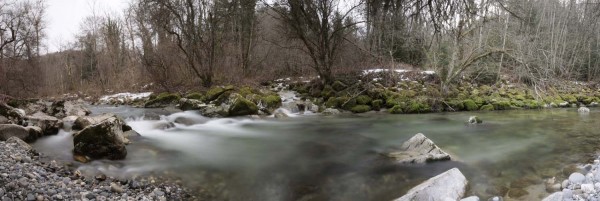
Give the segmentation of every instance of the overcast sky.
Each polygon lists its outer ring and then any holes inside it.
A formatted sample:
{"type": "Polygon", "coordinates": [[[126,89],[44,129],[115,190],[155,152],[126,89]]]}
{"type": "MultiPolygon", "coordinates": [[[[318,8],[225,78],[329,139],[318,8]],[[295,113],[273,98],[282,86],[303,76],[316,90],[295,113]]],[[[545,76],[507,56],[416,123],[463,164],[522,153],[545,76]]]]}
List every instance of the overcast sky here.
{"type": "Polygon", "coordinates": [[[102,16],[109,15],[121,15],[121,11],[126,8],[131,0],[47,0],[47,8],[46,12],[47,26],[47,42],[46,42],[49,52],[54,52],[59,50],[60,45],[73,41],[81,25],[81,21],[87,16],[92,15],[93,11],[102,16]]]}

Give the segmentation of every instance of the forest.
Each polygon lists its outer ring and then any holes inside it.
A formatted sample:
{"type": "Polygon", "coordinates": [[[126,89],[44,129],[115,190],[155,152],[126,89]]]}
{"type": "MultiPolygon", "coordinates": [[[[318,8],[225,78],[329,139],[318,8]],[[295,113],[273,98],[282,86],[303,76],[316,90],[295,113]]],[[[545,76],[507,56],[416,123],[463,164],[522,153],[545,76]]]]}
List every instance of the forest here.
{"type": "Polygon", "coordinates": [[[600,1],[596,0],[356,0],[352,1],[332,0],[133,0],[120,17],[93,13],[85,18],[75,40],[64,44],[55,52],[45,52],[46,21],[44,13],[47,6],[45,0],[2,0],[0,4],[0,93],[16,97],[34,97],[68,93],[104,94],[109,92],[150,90],[174,92],[205,88],[217,85],[253,85],[283,77],[319,77],[323,83],[332,83],[337,76],[374,68],[434,70],[438,76],[442,88],[456,84],[459,79],[493,84],[504,76],[514,81],[541,88],[562,81],[596,81],[600,70],[600,1]]]}

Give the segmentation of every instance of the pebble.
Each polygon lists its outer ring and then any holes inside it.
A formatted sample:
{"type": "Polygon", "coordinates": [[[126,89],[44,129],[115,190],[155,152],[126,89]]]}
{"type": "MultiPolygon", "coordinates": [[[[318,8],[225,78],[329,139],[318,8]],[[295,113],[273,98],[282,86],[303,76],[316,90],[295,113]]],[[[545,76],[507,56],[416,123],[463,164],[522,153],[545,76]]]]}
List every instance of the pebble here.
{"type": "Polygon", "coordinates": [[[579,184],[585,181],[586,177],[582,174],[577,172],[576,173],[572,173],[569,177],[569,181],[574,184],[578,184],[579,182],[579,184]]]}
{"type": "Polygon", "coordinates": [[[176,184],[160,182],[162,180],[156,180],[145,177],[119,181],[122,185],[111,182],[113,179],[104,175],[87,177],[76,170],[71,170],[65,166],[60,165],[54,161],[47,163],[40,161],[42,153],[38,153],[27,150],[17,144],[0,141],[0,184],[0,201],[8,201],[19,200],[23,201],[50,200],[189,200],[191,199],[187,191],[176,184]],[[151,194],[155,194],[160,196],[155,198],[147,196],[151,194]],[[154,180],[156,184],[147,184],[149,180],[154,180]]]}

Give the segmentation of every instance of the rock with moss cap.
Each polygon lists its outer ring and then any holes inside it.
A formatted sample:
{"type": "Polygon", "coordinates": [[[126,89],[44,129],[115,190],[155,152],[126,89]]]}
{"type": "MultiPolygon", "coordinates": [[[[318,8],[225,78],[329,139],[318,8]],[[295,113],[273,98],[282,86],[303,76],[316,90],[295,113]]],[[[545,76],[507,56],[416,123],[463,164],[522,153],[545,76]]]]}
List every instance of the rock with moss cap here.
{"type": "Polygon", "coordinates": [[[364,113],[370,111],[371,111],[371,107],[367,105],[357,105],[353,107],[349,110],[352,112],[355,113],[364,113]]]}
{"type": "Polygon", "coordinates": [[[258,105],[261,107],[261,110],[265,110],[268,113],[273,113],[274,111],[282,106],[282,100],[280,96],[275,94],[268,94],[270,95],[266,95],[260,98],[258,105]]]}
{"type": "Polygon", "coordinates": [[[165,107],[174,104],[178,101],[179,101],[181,97],[177,94],[164,92],[153,98],[147,101],[144,105],[145,108],[154,108],[165,107]]]}
{"type": "Polygon", "coordinates": [[[105,159],[116,160],[125,159],[127,152],[125,145],[127,141],[123,135],[123,122],[118,118],[113,116],[103,120],[96,124],[91,125],[76,133],[73,139],[74,146],[73,155],[84,156],[91,159],[105,159]]]}
{"type": "Polygon", "coordinates": [[[234,93],[232,94],[231,94],[229,99],[231,103],[231,105],[229,108],[228,112],[228,116],[239,116],[250,115],[254,115],[258,114],[259,109],[257,105],[238,94],[234,93]]]}
{"type": "Polygon", "coordinates": [[[179,101],[178,108],[184,111],[191,110],[197,110],[201,108],[204,104],[203,102],[197,99],[195,99],[181,98],[179,101]]]}
{"type": "Polygon", "coordinates": [[[472,124],[480,124],[484,122],[477,116],[472,116],[468,119],[467,123],[472,124]]]}
{"type": "Polygon", "coordinates": [[[347,88],[348,87],[347,85],[340,81],[336,81],[330,86],[336,91],[341,91],[347,88]]]}
{"type": "Polygon", "coordinates": [[[463,103],[465,110],[470,111],[474,111],[478,109],[479,108],[476,103],[472,100],[470,99],[466,99],[468,100],[463,101],[463,103]]]}
{"type": "Polygon", "coordinates": [[[396,105],[394,106],[388,111],[392,114],[401,114],[403,113],[403,109],[401,108],[404,108],[400,105],[396,105]]]}
{"type": "Polygon", "coordinates": [[[494,110],[494,106],[491,104],[486,104],[488,105],[483,105],[480,109],[480,110],[485,111],[492,111],[494,110]]]}
{"type": "Polygon", "coordinates": [[[227,86],[223,87],[214,87],[210,89],[206,92],[204,102],[209,102],[217,100],[220,96],[229,91],[231,91],[234,89],[233,86],[227,86]]]}

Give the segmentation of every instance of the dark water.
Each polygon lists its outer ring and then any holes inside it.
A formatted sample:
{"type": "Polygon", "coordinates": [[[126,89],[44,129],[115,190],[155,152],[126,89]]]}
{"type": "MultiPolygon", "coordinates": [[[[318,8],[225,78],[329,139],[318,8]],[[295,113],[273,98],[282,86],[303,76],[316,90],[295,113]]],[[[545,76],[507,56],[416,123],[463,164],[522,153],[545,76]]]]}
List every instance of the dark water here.
{"type": "MultiPolygon", "coordinates": [[[[211,200],[390,200],[401,196],[409,189],[426,179],[456,166],[467,176],[470,183],[469,195],[474,194],[486,199],[499,193],[489,189],[524,188],[530,194],[517,200],[534,200],[547,195],[543,187],[543,178],[556,177],[559,182],[572,172],[563,169],[571,164],[586,162],[595,156],[600,144],[600,113],[594,110],[588,115],[580,115],[573,109],[539,110],[471,113],[452,113],[409,115],[372,114],[325,117],[314,115],[278,120],[270,118],[262,119],[207,119],[192,112],[176,113],[158,120],[141,120],[147,109],[97,107],[94,112],[115,112],[129,118],[129,124],[143,136],[127,147],[129,153],[126,160],[117,162],[101,161],[81,166],[82,171],[100,171],[115,176],[128,176],[152,173],[163,173],[179,178],[193,189],[200,199],[211,200]],[[385,159],[381,154],[398,147],[416,133],[423,133],[454,157],[454,161],[438,162],[417,166],[402,166],[385,159]],[[475,127],[464,124],[470,115],[477,115],[483,119],[484,123],[475,127]],[[168,122],[185,122],[189,125],[175,123],[176,127],[164,130],[154,128],[157,124],[168,122]],[[526,187],[516,185],[524,180],[528,182],[526,187]]],[[[42,151],[70,162],[71,137],[67,131],[59,135],[38,141],[35,146],[42,151]]],[[[149,116],[160,115],[153,110],[149,116]]]]}

